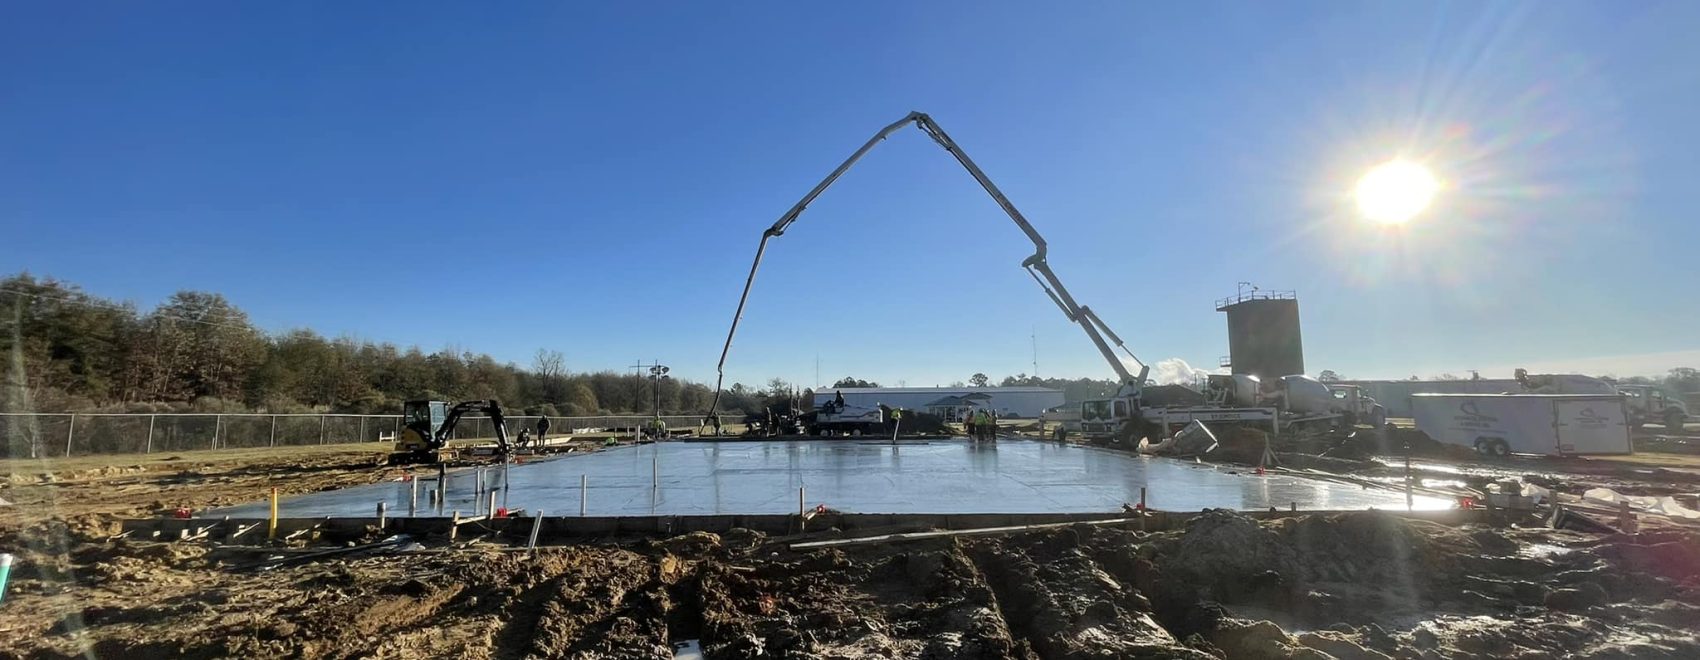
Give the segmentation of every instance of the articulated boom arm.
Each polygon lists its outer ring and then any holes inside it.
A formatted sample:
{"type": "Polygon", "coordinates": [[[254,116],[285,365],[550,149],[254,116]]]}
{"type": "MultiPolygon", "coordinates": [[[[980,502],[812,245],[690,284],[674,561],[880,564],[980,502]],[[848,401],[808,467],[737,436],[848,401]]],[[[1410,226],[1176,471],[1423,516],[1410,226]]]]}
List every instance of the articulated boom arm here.
{"type": "Polygon", "coordinates": [[[910,123],[914,124],[953,156],[1007,214],[1035,245],[1035,253],[1022,261],[1023,266],[1071,322],[1079,324],[1117,374],[1120,385],[1119,395],[1136,395],[1148,375],[1148,368],[1135,357],[1115,333],[1089,308],[1078,304],[1046,262],[1047,243],[1039,233],[955,142],[926,113],[912,112],[902,119],[883,128],[865,143],[765,231],[760,241],[717,366],[716,393],[708,413],[712,415],[717,411],[724,378],[724,367],[750,292],[769,240],[783,234],[811,203],[875,146],[910,123]],[[1111,346],[1111,341],[1138,370],[1137,376],[1111,346]]]}
{"type": "Polygon", "coordinates": [[[477,400],[459,403],[449,409],[442,425],[438,430],[433,441],[434,447],[442,447],[447,443],[462,416],[470,412],[477,412],[486,415],[492,422],[498,443],[499,451],[504,454],[509,451],[510,446],[505,427],[504,414],[497,400],[477,400]]]}

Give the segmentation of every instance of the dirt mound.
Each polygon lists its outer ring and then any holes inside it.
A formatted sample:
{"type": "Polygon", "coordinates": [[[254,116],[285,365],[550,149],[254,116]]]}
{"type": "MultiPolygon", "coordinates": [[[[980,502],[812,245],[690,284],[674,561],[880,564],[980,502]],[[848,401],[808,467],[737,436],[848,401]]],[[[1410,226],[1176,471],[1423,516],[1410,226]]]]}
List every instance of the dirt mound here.
{"type": "Polygon", "coordinates": [[[1184,533],[1177,539],[1167,540],[1160,545],[1158,566],[1165,580],[1164,596],[1172,600],[1239,600],[1272,588],[1282,588],[1300,574],[1300,562],[1292,547],[1276,532],[1247,517],[1228,510],[1208,510],[1186,522],[1184,533]]]}
{"type": "Polygon", "coordinates": [[[1013,544],[978,543],[973,553],[1000,605],[1002,615],[1022,641],[1021,646],[1045,658],[1211,658],[1209,654],[1185,647],[1150,616],[1151,603],[1137,591],[1137,568],[1133,580],[1118,579],[1090,557],[1080,546],[1083,536],[1090,537],[1093,529],[1086,527],[1056,533],[1029,548],[1009,547],[1013,544]]]}

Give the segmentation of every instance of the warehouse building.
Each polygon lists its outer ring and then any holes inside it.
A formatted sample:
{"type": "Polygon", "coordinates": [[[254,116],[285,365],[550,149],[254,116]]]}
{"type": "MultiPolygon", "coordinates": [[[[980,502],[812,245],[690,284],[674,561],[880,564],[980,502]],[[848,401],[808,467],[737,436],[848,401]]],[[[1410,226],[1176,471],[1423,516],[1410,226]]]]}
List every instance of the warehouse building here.
{"type": "Polygon", "coordinates": [[[842,394],[847,405],[871,407],[879,405],[926,412],[944,417],[947,421],[958,421],[966,411],[984,409],[995,411],[1000,416],[1006,418],[1034,418],[1048,408],[1064,404],[1064,393],[1057,389],[1028,386],[1012,387],[896,387],[819,389],[814,394],[814,404],[817,408],[842,394]]]}

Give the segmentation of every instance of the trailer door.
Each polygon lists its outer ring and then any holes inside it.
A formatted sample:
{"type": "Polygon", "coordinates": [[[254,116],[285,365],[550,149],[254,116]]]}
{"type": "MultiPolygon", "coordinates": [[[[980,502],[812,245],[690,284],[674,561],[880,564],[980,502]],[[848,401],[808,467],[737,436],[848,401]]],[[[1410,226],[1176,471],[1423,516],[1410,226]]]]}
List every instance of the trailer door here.
{"type": "Polygon", "coordinates": [[[1630,428],[1623,399],[1616,397],[1594,398],[1570,398],[1554,399],[1554,412],[1559,452],[1565,454],[1631,454],[1630,428]]]}

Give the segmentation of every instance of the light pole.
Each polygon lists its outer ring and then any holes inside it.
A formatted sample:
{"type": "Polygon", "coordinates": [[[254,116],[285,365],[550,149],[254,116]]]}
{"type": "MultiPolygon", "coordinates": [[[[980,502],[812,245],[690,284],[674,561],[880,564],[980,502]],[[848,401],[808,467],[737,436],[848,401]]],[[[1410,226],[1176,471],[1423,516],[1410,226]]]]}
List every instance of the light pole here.
{"type": "Polygon", "coordinates": [[[661,404],[659,384],[662,378],[666,378],[669,371],[669,367],[657,363],[649,368],[653,383],[655,414],[655,419],[658,423],[661,418],[661,404]]]}

